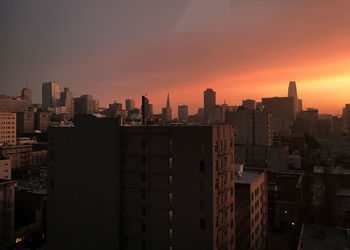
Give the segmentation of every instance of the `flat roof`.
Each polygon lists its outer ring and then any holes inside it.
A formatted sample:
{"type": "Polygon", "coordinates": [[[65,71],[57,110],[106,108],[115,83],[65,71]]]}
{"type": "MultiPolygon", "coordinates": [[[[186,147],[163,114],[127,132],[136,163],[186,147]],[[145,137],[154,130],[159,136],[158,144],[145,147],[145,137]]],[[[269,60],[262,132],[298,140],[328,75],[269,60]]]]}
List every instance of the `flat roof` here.
{"type": "Polygon", "coordinates": [[[307,250],[315,249],[320,250],[330,250],[328,249],[337,250],[341,250],[350,249],[350,235],[349,230],[343,228],[331,227],[320,225],[304,223],[301,232],[298,249],[307,250]]]}
{"type": "Polygon", "coordinates": [[[256,169],[243,169],[243,173],[242,176],[235,176],[235,183],[242,184],[249,184],[253,182],[265,171],[264,169],[260,170],[256,169]]]}

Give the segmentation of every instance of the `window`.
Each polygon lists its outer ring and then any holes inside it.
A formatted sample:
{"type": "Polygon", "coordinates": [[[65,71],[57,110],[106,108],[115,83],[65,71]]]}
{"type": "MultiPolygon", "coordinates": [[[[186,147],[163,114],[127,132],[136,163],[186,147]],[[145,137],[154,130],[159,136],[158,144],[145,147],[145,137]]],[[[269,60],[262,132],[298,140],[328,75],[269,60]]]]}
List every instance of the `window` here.
{"type": "Polygon", "coordinates": [[[146,165],[147,163],[147,159],[146,155],[143,155],[141,159],[141,161],[142,165],[146,165]]]}
{"type": "Polygon", "coordinates": [[[141,232],[145,233],[147,231],[147,227],[145,223],[141,223],[141,232]]]}
{"type": "Polygon", "coordinates": [[[146,172],[142,172],[141,175],[141,182],[146,182],[147,181],[147,177],[146,172]]]}
{"type": "Polygon", "coordinates": [[[141,248],[143,249],[147,249],[147,241],[143,239],[141,241],[141,248]]]}
{"type": "Polygon", "coordinates": [[[173,229],[171,228],[169,228],[169,239],[173,239],[173,229]]]}
{"type": "Polygon", "coordinates": [[[172,223],[173,221],[173,210],[169,210],[169,222],[172,223]]]}
{"type": "Polygon", "coordinates": [[[231,203],[230,208],[231,212],[233,212],[233,203],[231,203]]]}
{"type": "Polygon", "coordinates": [[[205,162],[204,161],[200,161],[200,172],[205,172],[205,162]]]}
{"type": "Polygon", "coordinates": [[[233,194],[233,187],[231,187],[230,190],[230,195],[232,198],[233,194]]]}
{"type": "Polygon", "coordinates": [[[169,151],[172,151],[173,149],[173,142],[171,138],[169,141],[168,148],[169,146],[169,151]]]}
{"type": "Polygon", "coordinates": [[[171,175],[169,175],[169,186],[172,187],[173,183],[173,176],[171,175]]]}
{"type": "Polygon", "coordinates": [[[204,199],[200,199],[200,210],[203,211],[205,210],[205,200],[204,199]]]}
{"type": "Polygon", "coordinates": [[[170,156],[168,161],[169,167],[169,169],[172,169],[173,167],[173,158],[171,157],[170,156]]]}
{"type": "Polygon", "coordinates": [[[201,218],[200,221],[200,228],[201,230],[205,230],[206,226],[206,222],[204,218],[201,218]]]}
{"type": "Polygon", "coordinates": [[[146,216],[147,214],[147,208],[144,206],[142,206],[141,209],[141,216],[146,216]]]}
{"type": "Polygon", "coordinates": [[[169,203],[172,204],[173,200],[173,194],[171,191],[169,194],[169,203]]]}
{"type": "Polygon", "coordinates": [[[233,229],[233,219],[231,219],[231,229],[233,229]]]}
{"type": "Polygon", "coordinates": [[[141,197],[142,199],[146,199],[147,196],[146,189],[142,189],[141,192],[141,197]]]}

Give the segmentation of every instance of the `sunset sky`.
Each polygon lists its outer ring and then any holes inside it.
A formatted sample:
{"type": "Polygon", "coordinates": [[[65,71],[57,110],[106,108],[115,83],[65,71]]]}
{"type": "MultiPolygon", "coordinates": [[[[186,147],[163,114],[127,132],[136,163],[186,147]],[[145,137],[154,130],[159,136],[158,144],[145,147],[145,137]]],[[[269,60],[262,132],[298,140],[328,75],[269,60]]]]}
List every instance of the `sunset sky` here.
{"type": "Polygon", "coordinates": [[[174,114],[178,104],[188,104],[192,114],[203,104],[203,91],[209,87],[216,91],[218,104],[225,102],[231,105],[238,105],[242,99],[261,99],[261,97],[283,96],[287,94],[289,80],[297,81],[298,95],[303,99],[304,108],[311,107],[318,108],[321,113],[340,114],[345,103],[350,103],[350,0],[344,0],[163,0],[125,0],[121,1],[101,0],[37,0],[33,1],[13,0],[1,0],[0,5],[0,94],[15,95],[27,84],[33,90],[34,102],[41,102],[41,82],[56,80],[63,87],[70,87],[75,95],[92,94],[104,107],[116,100],[124,104],[124,98],[134,98],[139,106],[142,94],[147,94],[157,113],[166,102],[166,96],[169,91],[174,114]]]}

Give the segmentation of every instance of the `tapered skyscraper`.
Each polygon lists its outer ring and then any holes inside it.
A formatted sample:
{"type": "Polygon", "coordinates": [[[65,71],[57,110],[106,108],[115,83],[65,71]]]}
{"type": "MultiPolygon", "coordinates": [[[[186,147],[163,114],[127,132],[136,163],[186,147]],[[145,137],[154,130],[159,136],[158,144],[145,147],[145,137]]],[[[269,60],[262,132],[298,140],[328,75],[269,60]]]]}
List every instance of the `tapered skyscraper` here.
{"type": "Polygon", "coordinates": [[[165,121],[171,121],[172,119],[172,110],[170,104],[170,99],[169,94],[168,92],[167,99],[166,107],[162,109],[162,119],[165,121]]]}
{"type": "Polygon", "coordinates": [[[293,97],[294,101],[293,99],[293,103],[294,113],[295,115],[298,110],[298,100],[297,89],[295,81],[291,81],[289,84],[288,95],[288,97],[293,97]]]}

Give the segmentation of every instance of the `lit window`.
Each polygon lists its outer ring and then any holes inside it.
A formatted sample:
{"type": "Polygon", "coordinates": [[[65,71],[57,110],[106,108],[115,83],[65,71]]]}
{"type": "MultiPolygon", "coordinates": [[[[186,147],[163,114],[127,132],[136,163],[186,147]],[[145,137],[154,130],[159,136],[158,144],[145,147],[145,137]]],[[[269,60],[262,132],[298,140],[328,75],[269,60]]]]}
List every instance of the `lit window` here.
{"type": "Polygon", "coordinates": [[[169,169],[172,169],[173,165],[173,158],[171,157],[169,157],[169,169]]]}
{"type": "Polygon", "coordinates": [[[173,177],[171,174],[169,177],[169,186],[171,187],[173,184],[173,177]]]}
{"type": "Polygon", "coordinates": [[[169,203],[172,204],[173,200],[173,194],[171,191],[169,194],[169,203]]]}
{"type": "Polygon", "coordinates": [[[169,228],[169,239],[173,239],[173,229],[171,228],[169,228]]]}
{"type": "Polygon", "coordinates": [[[169,222],[172,223],[173,221],[173,211],[171,210],[169,210],[169,222]]]}

